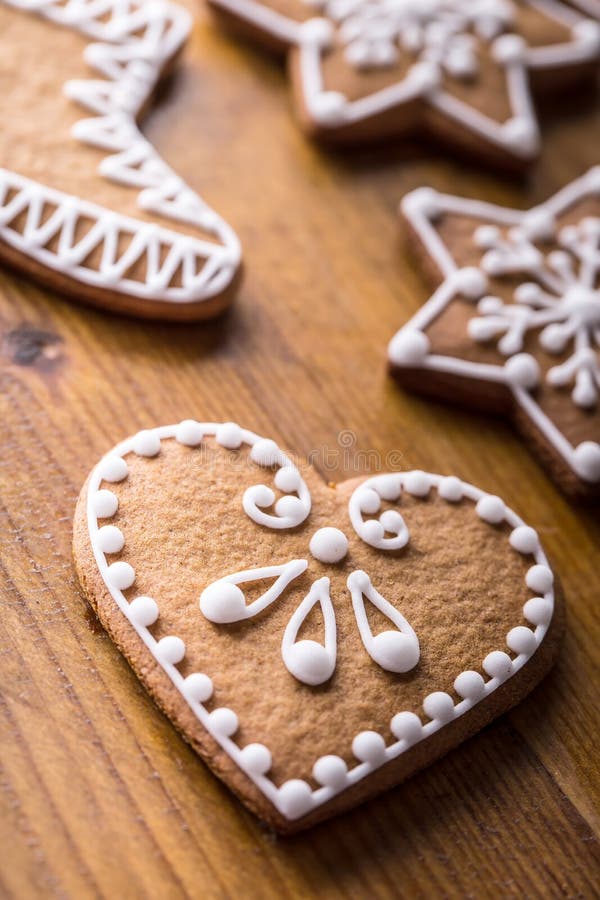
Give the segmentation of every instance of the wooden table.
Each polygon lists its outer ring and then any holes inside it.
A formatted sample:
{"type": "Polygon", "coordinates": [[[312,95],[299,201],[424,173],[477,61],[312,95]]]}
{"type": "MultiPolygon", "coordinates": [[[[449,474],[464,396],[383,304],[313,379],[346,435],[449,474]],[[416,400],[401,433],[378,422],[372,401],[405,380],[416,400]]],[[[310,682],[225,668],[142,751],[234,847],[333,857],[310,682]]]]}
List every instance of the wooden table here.
{"type": "Polygon", "coordinates": [[[276,63],[224,36],[202,17],[172,87],[145,126],[170,163],[235,226],[244,244],[247,274],[232,314],[208,326],[167,326],[123,320],[79,307],[6,272],[0,273],[2,542],[2,786],[0,895],[12,897],[208,898],[403,897],[593,897],[599,889],[600,784],[598,780],[600,595],[598,513],[569,505],[508,425],[406,395],[385,374],[385,348],[392,333],[427,298],[427,288],[404,245],[395,209],[404,192],[423,183],[516,206],[538,202],[597,160],[600,119],[585,105],[545,117],[546,151],[528,182],[519,184],[412,145],[331,155],[304,141],[291,118],[286,78],[276,63]],[[398,451],[400,465],[455,473],[503,497],[538,529],[563,581],[569,605],[568,633],[554,673],[520,707],[408,783],[354,812],[292,839],[278,839],[263,829],[207,770],[150,701],[86,605],[70,563],[71,515],[87,469],[116,441],[140,428],[187,418],[239,421],[301,454],[313,453],[329,481],[360,472],[373,455],[398,451]]]}

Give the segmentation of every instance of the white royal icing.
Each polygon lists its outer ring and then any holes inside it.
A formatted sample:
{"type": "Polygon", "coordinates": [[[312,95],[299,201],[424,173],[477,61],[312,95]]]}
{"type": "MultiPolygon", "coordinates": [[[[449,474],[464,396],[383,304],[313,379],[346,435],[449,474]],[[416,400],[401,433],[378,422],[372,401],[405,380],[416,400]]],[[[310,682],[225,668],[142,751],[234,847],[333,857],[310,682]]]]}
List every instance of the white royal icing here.
{"type": "Polygon", "coordinates": [[[324,527],[315,532],[310,542],[309,547],[311,554],[318,560],[322,562],[331,564],[340,562],[347,554],[349,545],[348,540],[344,533],[339,529],[332,527],[324,527]]]}
{"type": "Polygon", "coordinates": [[[600,482],[600,443],[586,440],[574,447],[536,401],[535,390],[542,376],[537,359],[523,348],[528,337],[549,354],[567,353],[566,359],[546,372],[546,382],[552,389],[571,387],[571,398],[578,407],[593,410],[599,406],[600,382],[600,217],[585,216],[575,223],[558,228],[557,218],[585,198],[600,198],[600,167],[596,167],[535,209],[523,212],[422,189],[412,192],[403,201],[403,211],[446,279],[425,305],[389,342],[389,359],[395,366],[416,367],[502,383],[512,391],[515,400],[567,464],[584,482],[600,482]],[[477,314],[469,321],[468,334],[475,341],[494,341],[507,361],[502,365],[481,364],[433,353],[425,331],[429,325],[458,294],[473,300],[477,314]],[[479,268],[459,269],[436,230],[435,221],[445,212],[486,222],[473,228],[473,244],[482,250],[479,268]],[[509,303],[488,294],[488,278],[505,278],[518,282],[509,303]],[[466,293],[467,277],[473,290],[466,293]],[[480,281],[477,285],[473,273],[478,273],[480,281]]]}
{"type": "Polygon", "coordinates": [[[358,570],[351,573],[347,582],[351,595],[354,612],[363,644],[371,658],[385,670],[396,673],[405,673],[417,665],[420,655],[419,641],[413,629],[401,613],[375,590],[368,575],[364,571],[358,570]],[[374,636],[368,621],[364,601],[365,596],[380,612],[390,620],[397,630],[387,630],[374,636]]]}
{"type": "MultiPolygon", "coordinates": [[[[285,630],[281,649],[283,661],[289,672],[301,682],[312,686],[326,682],[334,672],[336,664],[336,629],[335,612],[330,596],[330,579],[324,577],[315,582],[291,617],[285,630]],[[323,644],[312,640],[296,641],[298,630],[317,602],[321,605],[325,626],[323,644]]],[[[356,571],[347,579],[357,626],[366,651],[377,664],[388,671],[404,672],[414,667],[419,660],[419,644],[413,630],[404,617],[376,591],[365,572],[356,571]],[[364,597],[389,619],[396,630],[373,635],[365,612],[364,597]]],[[[307,560],[293,560],[282,565],[269,566],[230,574],[209,585],[200,596],[200,608],[205,617],[216,624],[230,624],[254,617],[280,597],[290,583],[307,570],[307,560]],[[240,585],[274,578],[273,584],[258,598],[248,604],[240,585]]],[[[363,520],[363,515],[378,513],[382,500],[390,502],[398,499],[402,489],[424,497],[432,484],[424,472],[411,472],[400,476],[384,475],[369,479],[354,492],[349,503],[350,520],[358,536],[372,546],[382,550],[397,550],[405,546],[409,538],[408,530],[400,513],[391,509],[385,510],[378,519],[363,520]]],[[[306,510],[310,510],[310,496],[306,487],[300,488],[300,475],[273,441],[259,440],[252,446],[250,457],[259,465],[280,466],[274,483],[298,492],[306,500],[306,510]]],[[[322,527],[311,536],[308,550],[321,563],[336,565],[346,557],[349,547],[348,538],[339,528],[322,527]]],[[[277,529],[294,527],[298,523],[291,519],[287,522],[248,505],[248,496],[255,498],[259,506],[271,506],[275,501],[273,490],[262,485],[246,490],[243,500],[244,510],[260,525],[277,529]]]]}
{"type": "Polygon", "coordinates": [[[101,77],[66,82],[64,93],[93,115],[74,124],[73,138],[108,153],[99,166],[99,173],[108,179],[138,190],[138,206],[146,211],[211,234],[217,241],[202,239],[127,216],[0,168],[0,239],[46,267],[91,286],[150,300],[186,303],[205,300],[223,291],[232,280],[240,260],[240,244],[234,232],[161,158],[140,131],[135,120],[152,93],[166,63],[177,54],[190,31],[190,17],[184,9],[164,0],[0,0],[11,7],[38,15],[64,27],[76,30],[95,41],[85,47],[84,59],[101,77]],[[144,281],[128,276],[128,272],[140,259],[145,261],[144,281]],[[93,223],[80,240],[76,239],[77,223],[82,219],[93,223]],[[85,262],[98,247],[103,249],[96,269],[85,262]],[[26,215],[24,227],[18,231],[13,223],[26,215]],[[119,238],[126,237],[126,249],[119,254],[119,238]],[[180,272],[181,284],[171,284],[176,272],[180,272]],[[54,207],[54,212],[45,218],[46,209],[54,207]]]}
{"type": "Polygon", "coordinates": [[[306,560],[294,560],[286,564],[262,567],[235,573],[209,585],[203,592],[200,598],[200,608],[207,619],[217,624],[238,622],[252,617],[263,611],[281,595],[289,583],[303,573],[307,567],[306,560]],[[252,603],[247,604],[239,584],[266,580],[264,579],[275,579],[271,587],[252,603]]]}
{"type": "Polygon", "coordinates": [[[468,5],[461,0],[315,0],[304,0],[307,6],[336,23],[347,63],[360,69],[387,67],[397,62],[404,55],[414,61],[431,63],[449,75],[461,79],[471,79],[478,71],[476,36],[485,41],[493,40],[514,23],[515,9],[510,0],[473,0],[468,5]]]}
{"type": "Polygon", "coordinates": [[[596,61],[600,46],[600,29],[597,22],[584,18],[560,0],[525,0],[540,13],[567,28],[570,38],[563,43],[530,47],[512,28],[518,28],[518,5],[512,0],[367,0],[303,0],[319,17],[300,23],[254,0],[211,0],[215,4],[274,36],[281,44],[299,46],[299,63],[304,103],[311,118],[325,128],[335,129],[377,116],[397,106],[419,100],[455,123],[517,158],[530,159],[538,152],[540,140],[528,79],[529,70],[558,68],[596,61]],[[354,100],[324,84],[323,59],[336,43],[342,44],[347,65],[360,70],[393,66],[401,57],[410,57],[411,63],[405,75],[384,88],[354,100]],[[510,116],[500,123],[445,88],[447,79],[462,81],[478,77],[481,46],[488,45],[493,58],[504,71],[510,116]]]}
{"type": "MultiPolygon", "coordinates": [[[[185,643],[175,634],[156,640],[149,629],[160,617],[160,599],[141,596],[125,597],[123,591],[135,586],[135,571],[124,559],[110,563],[111,550],[106,548],[106,521],[117,513],[118,497],[102,484],[130,477],[125,456],[135,453],[136,435],[118,445],[100,461],[90,476],[87,491],[87,518],[91,545],[98,570],[111,597],[202,725],[279,812],[289,820],[300,818],[331,800],[335,796],[470,710],[525,665],[545,638],[554,610],[553,576],[536,533],[499,500],[452,476],[442,476],[420,472],[377,476],[365,482],[381,501],[394,504],[412,484],[414,497],[423,498],[435,489],[447,503],[469,502],[484,521],[499,518],[510,526],[510,544],[516,552],[532,557],[532,564],[526,572],[526,586],[535,594],[524,603],[522,619],[506,635],[507,650],[490,651],[481,663],[482,672],[469,671],[458,673],[454,683],[458,703],[447,692],[435,691],[423,698],[423,715],[400,709],[388,725],[394,740],[390,743],[374,730],[357,733],[351,747],[356,763],[349,767],[340,756],[328,755],[315,760],[312,772],[318,788],[301,779],[291,779],[278,786],[269,776],[273,761],[269,748],[260,742],[241,746],[234,740],[240,725],[237,714],[227,707],[205,708],[220,690],[207,673],[193,672],[184,677],[176,666],[185,659],[185,643]]],[[[313,585],[288,622],[282,641],[282,658],[291,675],[309,687],[325,684],[334,672],[336,652],[335,612],[330,596],[330,579],[323,575],[313,585]],[[323,642],[297,639],[299,628],[316,603],[320,603],[324,622],[323,642]]],[[[367,573],[357,570],[348,576],[348,586],[361,638],[368,653],[377,664],[392,672],[407,672],[419,661],[419,640],[405,617],[376,591],[367,573]],[[389,619],[394,628],[374,636],[365,613],[365,598],[389,619]]],[[[217,581],[202,593],[217,623],[251,618],[280,596],[288,585],[307,570],[307,560],[294,560],[286,564],[245,571],[217,581]],[[247,606],[235,589],[245,580],[271,578],[275,583],[259,598],[247,606]]],[[[186,422],[151,430],[158,441],[177,440],[191,452],[198,452],[200,434],[226,442],[257,447],[258,464],[283,463],[278,471],[287,473],[279,489],[298,490],[298,480],[289,476],[291,463],[276,446],[231,423],[222,424],[186,422]]],[[[371,516],[378,512],[374,498],[370,497],[371,516]]],[[[364,493],[357,514],[364,512],[364,493]]],[[[154,458],[141,456],[152,466],[154,458]]],[[[363,484],[353,493],[362,492],[363,484]]]]}
{"type": "Polygon", "coordinates": [[[309,592],[291,617],[284,633],[281,650],[284,663],[289,672],[300,681],[308,685],[316,686],[326,682],[334,673],[336,662],[336,623],[334,610],[330,596],[330,580],[326,576],[313,583],[309,592]],[[324,639],[323,645],[313,640],[297,640],[298,632],[302,624],[317,602],[321,605],[324,623],[324,639]]]}
{"type": "Polygon", "coordinates": [[[365,519],[365,515],[373,517],[380,511],[382,500],[392,501],[398,498],[401,492],[402,476],[384,475],[368,479],[354,491],[349,503],[349,516],[354,529],[359,537],[374,548],[389,551],[401,549],[409,542],[409,532],[402,516],[397,510],[386,510],[377,518],[369,518],[365,519]]]}

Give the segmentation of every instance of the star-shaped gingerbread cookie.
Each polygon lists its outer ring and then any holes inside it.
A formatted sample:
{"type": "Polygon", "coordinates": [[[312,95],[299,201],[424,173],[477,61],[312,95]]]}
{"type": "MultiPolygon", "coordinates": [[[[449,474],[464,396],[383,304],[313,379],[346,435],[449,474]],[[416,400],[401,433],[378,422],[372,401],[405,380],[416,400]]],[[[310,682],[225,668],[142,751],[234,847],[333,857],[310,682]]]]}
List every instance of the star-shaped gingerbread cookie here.
{"type": "Polygon", "coordinates": [[[414,234],[419,240],[425,264],[443,281],[429,300],[393,338],[388,349],[391,368],[400,382],[408,387],[446,399],[509,415],[567,492],[586,499],[600,497],[600,167],[595,167],[544,203],[524,212],[421,188],[404,197],[402,209],[414,234]]]}
{"type": "Polygon", "coordinates": [[[192,21],[185,10],[164,0],[58,0],[0,0],[0,109],[3,123],[0,135],[0,260],[62,292],[112,310],[156,318],[200,319],[220,312],[231,299],[240,259],[239,241],[230,227],[161,158],[137,126],[161,78],[170,71],[188,35],[192,21]]]}
{"type": "Polygon", "coordinates": [[[454,144],[495,163],[521,168],[538,155],[540,138],[531,95],[550,92],[595,73],[600,54],[600,26],[595,22],[558,0],[473,0],[469,4],[458,0],[262,0],[209,0],[214,8],[280,50],[290,50],[290,66],[300,120],[311,134],[346,141],[426,133],[443,142],[454,144]]]}

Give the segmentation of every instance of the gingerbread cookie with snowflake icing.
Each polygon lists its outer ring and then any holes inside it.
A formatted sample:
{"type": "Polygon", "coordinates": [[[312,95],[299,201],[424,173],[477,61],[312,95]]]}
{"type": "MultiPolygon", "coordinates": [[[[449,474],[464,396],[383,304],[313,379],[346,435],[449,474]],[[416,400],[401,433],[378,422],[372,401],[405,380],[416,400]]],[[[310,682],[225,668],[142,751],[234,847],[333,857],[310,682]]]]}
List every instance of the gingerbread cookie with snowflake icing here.
{"type": "Polygon", "coordinates": [[[161,78],[170,71],[189,33],[191,21],[185,9],[165,1],[113,0],[0,0],[0,109],[4,108],[0,141],[0,260],[75,298],[116,311],[156,318],[199,319],[219,313],[232,299],[240,258],[239,241],[231,229],[161,158],[137,126],[161,78]]]}
{"type": "Polygon", "coordinates": [[[419,471],[382,474],[328,485],[307,465],[298,465],[272,441],[232,424],[188,422],[139,432],[110,451],[92,471],[80,496],[74,522],[74,553],[79,578],[102,623],[168,717],[219,777],[257,814],[282,832],[297,830],[346,809],[400,781],[449,750],[522,698],[551,666],[562,628],[561,596],[536,532],[499,499],[450,475],[432,475],[419,471]]]}
{"type": "Polygon", "coordinates": [[[496,164],[517,168],[525,167],[539,153],[540,137],[531,94],[551,92],[583,79],[593,79],[600,60],[600,26],[559,0],[387,0],[212,0],[211,5],[238,27],[263,37],[269,44],[290,53],[290,67],[300,119],[310,133],[333,140],[346,141],[428,133],[435,139],[459,146],[496,164]]]}
{"type": "Polygon", "coordinates": [[[435,279],[444,278],[432,297],[391,340],[388,357],[394,374],[405,386],[451,400],[509,415],[566,491],[584,499],[600,498],[600,167],[596,167],[541,205],[524,212],[442,194],[424,187],[406,196],[401,206],[423,255],[426,268],[433,267],[435,279]]]}

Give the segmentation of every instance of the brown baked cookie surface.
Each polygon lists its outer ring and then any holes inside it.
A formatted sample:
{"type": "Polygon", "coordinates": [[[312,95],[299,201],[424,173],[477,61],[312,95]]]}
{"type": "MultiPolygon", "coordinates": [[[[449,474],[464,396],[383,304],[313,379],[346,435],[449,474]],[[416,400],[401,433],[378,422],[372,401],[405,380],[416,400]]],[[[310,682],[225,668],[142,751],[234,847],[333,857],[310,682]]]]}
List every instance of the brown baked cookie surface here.
{"type": "Polygon", "coordinates": [[[521,699],[551,667],[562,629],[562,606],[558,589],[536,533],[500,500],[454,478],[404,471],[327,486],[308,465],[298,466],[277,445],[233,424],[187,422],[142,432],[114,448],[91,473],[80,495],[74,522],[74,556],[81,584],[105,627],[164,712],[220,778],[260,817],[282,832],[292,832],[348,808],[398,782],[449,750],[521,699]]]}
{"type": "Polygon", "coordinates": [[[289,62],[298,113],[302,125],[312,135],[334,141],[349,142],[408,135],[429,136],[503,167],[522,169],[537,156],[541,142],[531,97],[535,94],[554,94],[584,80],[592,82],[600,60],[600,30],[598,23],[558,0],[489,0],[467,3],[457,0],[267,0],[209,0],[226,22],[282,52],[290,51],[289,62]]]}
{"type": "Polygon", "coordinates": [[[440,285],[432,297],[389,343],[389,362],[394,374],[403,385],[445,399],[510,416],[564,490],[580,499],[597,500],[600,492],[600,169],[596,167],[541,205],[524,212],[420,189],[406,196],[401,204],[426,272],[440,285]]]}
{"type": "Polygon", "coordinates": [[[232,299],[240,260],[239,241],[232,230],[161,158],[137,127],[161,78],[171,70],[190,30],[191,20],[186,10],[163,0],[95,3],[0,0],[0,111],[3,125],[0,135],[0,260],[70,296],[118,312],[164,319],[200,319],[220,313],[232,299]]]}

